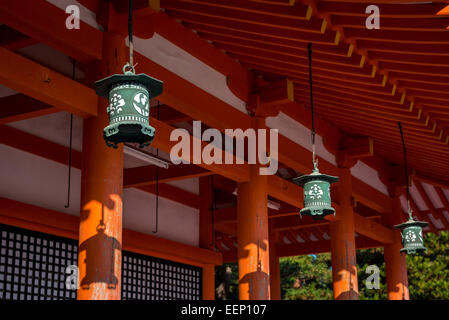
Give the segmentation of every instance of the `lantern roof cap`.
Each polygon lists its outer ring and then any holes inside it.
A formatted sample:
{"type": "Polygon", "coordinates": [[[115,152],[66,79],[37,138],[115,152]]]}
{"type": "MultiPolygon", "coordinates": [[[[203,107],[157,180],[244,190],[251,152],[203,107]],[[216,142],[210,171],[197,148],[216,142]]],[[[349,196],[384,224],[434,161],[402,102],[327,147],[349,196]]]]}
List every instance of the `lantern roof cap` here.
{"type": "Polygon", "coordinates": [[[325,181],[329,183],[333,183],[339,181],[339,177],[323,174],[319,172],[318,168],[315,168],[312,173],[308,175],[304,175],[297,177],[293,178],[293,182],[298,185],[302,186],[306,183],[310,181],[317,180],[321,180],[325,181]]]}
{"type": "Polygon", "coordinates": [[[418,226],[423,228],[427,226],[428,226],[428,222],[422,221],[417,221],[413,219],[409,219],[409,220],[405,222],[394,226],[394,228],[403,229],[407,228],[408,227],[418,226]]]}
{"type": "Polygon", "coordinates": [[[147,88],[149,92],[149,97],[150,99],[160,95],[163,90],[163,82],[157,79],[151,77],[145,74],[138,74],[136,75],[127,71],[125,74],[115,74],[95,82],[95,90],[97,94],[102,97],[108,98],[112,86],[119,83],[126,82],[136,82],[143,86],[147,88]]]}

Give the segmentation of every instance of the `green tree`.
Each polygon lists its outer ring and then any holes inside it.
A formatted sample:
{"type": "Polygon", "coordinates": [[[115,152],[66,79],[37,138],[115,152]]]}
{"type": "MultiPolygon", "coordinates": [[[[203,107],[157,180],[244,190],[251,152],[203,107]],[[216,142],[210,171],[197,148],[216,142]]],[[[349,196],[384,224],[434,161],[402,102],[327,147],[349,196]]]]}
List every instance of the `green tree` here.
{"type": "Polygon", "coordinates": [[[215,296],[217,300],[238,300],[239,297],[238,292],[238,263],[226,263],[221,266],[217,266],[215,269],[215,284],[216,292],[215,296]]]}
{"type": "Polygon", "coordinates": [[[442,231],[439,236],[429,232],[424,239],[424,243],[428,251],[419,255],[407,255],[407,261],[410,299],[416,300],[445,299],[449,299],[449,231],[442,231]]]}
{"type": "Polygon", "coordinates": [[[282,299],[291,300],[327,300],[332,299],[332,275],[330,257],[330,253],[313,256],[303,256],[280,258],[281,290],[282,299]]]}
{"type": "Polygon", "coordinates": [[[358,250],[356,255],[358,280],[359,298],[361,300],[383,300],[387,299],[386,279],[384,258],[383,253],[383,248],[375,248],[371,249],[358,250]],[[364,283],[371,274],[366,272],[367,268],[371,265],[376,265],[379,269],[379,289],[369,289],[364,283]]]}

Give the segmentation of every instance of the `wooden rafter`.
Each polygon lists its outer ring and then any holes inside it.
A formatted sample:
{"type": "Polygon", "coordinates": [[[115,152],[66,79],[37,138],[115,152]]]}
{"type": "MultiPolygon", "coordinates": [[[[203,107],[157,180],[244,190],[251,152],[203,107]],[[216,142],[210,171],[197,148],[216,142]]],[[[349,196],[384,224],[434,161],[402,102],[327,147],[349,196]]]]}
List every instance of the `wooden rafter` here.
{"type": "Polygon", "coordinates": [[[39,64],[6,49],[0,47],[0,83],[12,89],[20,92],[56,108],[70,112],[83,117],[93,116],[97,115],[98,99],[95,91],[73,80],[39,64]]]}

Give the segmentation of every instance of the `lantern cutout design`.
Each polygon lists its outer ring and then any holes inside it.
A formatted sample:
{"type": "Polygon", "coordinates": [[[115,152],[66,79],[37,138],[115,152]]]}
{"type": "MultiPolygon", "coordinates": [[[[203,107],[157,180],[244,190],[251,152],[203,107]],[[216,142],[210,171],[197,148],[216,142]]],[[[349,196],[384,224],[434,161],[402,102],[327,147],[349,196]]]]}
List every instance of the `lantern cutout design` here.
{"type": "Polygon", "coordinates": [[[408,254],[413,254],[418,253],[423,251],[427,252],[427,248],[424,247],[422,229],[427,226],[428,226],[428,222],[414,221],[410,214],[410,218],[407,222],[394,226],[396,228],[401,229],[402,235],[402,243],[403,247],[399,252],[405,252],[408,254]]]}
{"type": "Polygon", "coordinates": [[[150,99],[155,97],[161,94],[163,89],[163,82],[153,78],[145,74],[136,75],[133,67],[130,72],[125,70],[130,65],[128,64],[123,67],[124,74],[116,74],[95,82],[95,89],[97,94],[102,97],[109,98],[109,106],[106,108],[110,118],[110,124],[104,128],[104,138],[107,145],[116,148],[118,143],[138,143],[141,148],[150,145],[155,135],[155,129],[149,125],[150,103],[150,99]]]}
{"type": "Polygon", "coordinates": [[[340,179],[338,177],[321,174],[316,165],[312,173],[308,175],[304,175],[293,179],[294,183],[302,187],[304,191],[304,208],[300,212],[301,215],[310,215],[316,220],[321,220],[327,215],[335,215],[335,209],[331,205],[330,185],[340,179]]]}

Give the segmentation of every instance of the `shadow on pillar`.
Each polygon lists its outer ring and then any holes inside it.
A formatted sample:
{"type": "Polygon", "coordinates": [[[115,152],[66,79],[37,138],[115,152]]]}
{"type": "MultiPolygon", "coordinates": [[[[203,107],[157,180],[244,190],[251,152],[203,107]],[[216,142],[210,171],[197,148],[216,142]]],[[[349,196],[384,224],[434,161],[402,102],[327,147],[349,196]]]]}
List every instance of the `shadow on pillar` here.
{"type": "MultiPolygon", "coordinates": [[[[349,275],[350,279],[355,279],[356,283],[354,283],[350,280],[349,286],[349,290],[343,291],[337,296],[334,296],[334,300],[359,300],[358,283],[357,272],[356,268],[350,270],[341,268],[339,271],[343,271],[349,272],[350,276],[349,275]]],[[[333,279],[334,284],[337,280],[337,282],[345,281],[347,279],[344,279],[342,275],[338,275],[337,279],[333,279]]],[[[334,289],[335,291],[335,286],[334,289]]]]}
{"type": "Polygon", "coordinates": [[[97,228],[97,233],[82,243],[79,248],[79,252],[86,251],[86,259],[83,261],[86,266],[86,273],[80,284],[83,289],[88,289],[92,283],[98,283],[102,282],[107,284],[109,289],[115,289],[118,283],[118,279],[115,275],[115,250],[121,250],[121,246],[119,241],[112,237],[108,236],[104,233],[105,229],[105,224],[100,224],[97,228]]]}
{"type": "MultiPolygon", "coordinates": [[[[243,278],[239,280],[239,284],[248,283],[248,291],[247,293],[251,300],[269,300],[269,291],[270,281],[269,274],[261,270],[261,266],[260,261],[257,262],[257,270],[254,272],[247,273],[243,278]]],[[[267,250],[267,246],[263,243],[257,243],[259,250],[267,250]]],[[[245,250],[245,255],[243,256],[248,258],[249,254],[248,250],[245,250]]],[[[257,256],[257,261],[260,258],[257,256]]],[[[241,288],[239,285],[239,291],[241,288]]]]}
{"type": "Polygon", "coordinates": [[[269,284],[269,276],[267,273],[263,272],[259,269],[255,272],[252,272],[245,275],[240,281],[240,283],[248,283],[249,292],[248,293],[252,300],[256,299],[259,300],[267,300],[269,296],[268,292],[269,284]]]}
{"type": "MultiPolygon", "coordinates": [[[[85,260],[83,261],[86,269],[85,276],[81,279],[80,284],[81,288],[85,290],[89,289],[91,284],[96,283],[105,283],[109,289],[115,289],[119,282],[115,274],[115,250],[121,250],[121,245],[118,240],[105,234],[106,225],[104,223],[104,206],[102,212],[101,219],[96,229],[97,233],[93,236],[82,242],[79,246],[78,256],[80,256],[80,252],[85,251],[85,260]]],[[[81,220],[87,219],[90,211],[86,210],[81,213],[81,220]]],[[[111,199],[108,203],[108,208],[112,210],[114,208],[114,204],[111,199]]]]}

